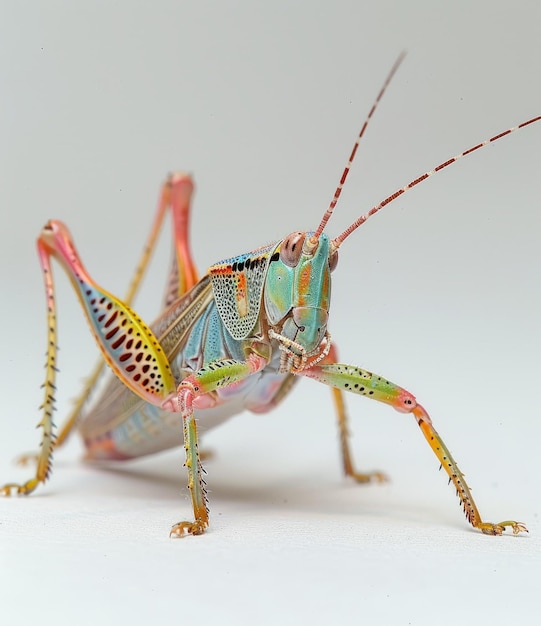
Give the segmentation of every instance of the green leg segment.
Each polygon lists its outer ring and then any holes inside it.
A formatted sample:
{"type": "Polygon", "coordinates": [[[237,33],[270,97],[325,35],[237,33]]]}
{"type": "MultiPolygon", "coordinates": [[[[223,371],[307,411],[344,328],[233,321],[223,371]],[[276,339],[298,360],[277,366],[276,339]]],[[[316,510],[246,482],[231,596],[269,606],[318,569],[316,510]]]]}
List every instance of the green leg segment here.
{"type": "Polygon", "coordinates": [[[483,522],[464,477],[446,445],[433,427],[431,418],[422,406],[418,404],[414,396],[406,390],[383,378],[370,372],[351,365],[332,363],[323,363],[304,370],[299,374],[319,381],[336,389],[355,393],[388,404],[400,412],[413,414],[424,436],[454,485],[464,510],[466,517],[471,524],[486,534],[499,535],[508,527],[512,528],[514,535],[527,530],[523,523],[512,521],[504,521],[497,524],[483,522]]]}
{"type": "Polygon", "coordinates": [[[268,361],[265,357],[252,352],[245,361],[241,362],[229,359],[214,362],[201,369],[196,373],[184,379],[178,387],[178,396],[176,406],[164,407],[180,412],[183,418],[186,456],[186,466],[188,470],[189,480],[188,484],[191,495],[194,513],[194,522],[184,521],[174,524],[169,535],[176,537],[181,537],[187,534],[199,535],[203,533],[209,524],[209,517],[206,486],[203,476],[204,471],[202,467],[198,444],[196,424],[193,408],[208,408],[216,405],[219,399],[214,392],[220,388],[232,386],[264,368],[268,361]]]}

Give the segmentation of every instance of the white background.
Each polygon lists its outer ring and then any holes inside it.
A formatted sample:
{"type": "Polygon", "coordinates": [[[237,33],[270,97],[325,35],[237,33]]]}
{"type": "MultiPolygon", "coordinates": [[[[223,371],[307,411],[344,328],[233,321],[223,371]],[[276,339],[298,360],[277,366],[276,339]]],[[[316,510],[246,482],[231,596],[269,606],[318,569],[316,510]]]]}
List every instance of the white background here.
{"type": "MultiPolygon", "coordinates": [[[[308,380],[275,413],[265,416],[241,415],[204,440],[216,457],[207,463],[213,527],[204,537],[168,540],[168,527],[191,514],[180,449],[105,473],[80,464],[78,441],[58,452],[52,481],[30,498],[0,500],[0,617],[5,624],[185,623],[212,624],[410,624],[537,623],[541,602],[541,473],[539,469],[540,227],[539,185],[541,130],[539,123],[481,151],[409,192],[368,223],[345,243],[334,281],[331,331],[345,361],[367,367],[410,389],[427,408],[467,476],[483,515],[492,522],[513,518],[528,523],[530,536],[490,538],[470,530],[413,419],[355,397],[348,398],[359,466],[387,470],[393,481],[387,486],[356,487],[341,477],[330,393],[308,380]]],[[[507,2],[135,2],[1,2],[0,23],[1,398],[0,482],[30,477],[9,463],[17,452],[35,447],[46,334],[42,286],[33,240],[48,217],[66,220],[91,274],[108,289],[121,295],[145,238],[161,181],[172,168],[193,171],[198,185],[193,221],[193,244],[199,267],[317,224],[333,193],[354,138],[395,57],[404,47],[409,53],[372,122],[329,232],[332,236],[396,188],[480,140],[541,113],[541,10],[538,0],[507,2]]],[[[58,272],[60,320],[59,421],[97,354],[67,281],[58,272]]],[[[166,239],[136,309],[149,320],[157,313],[169,249],[166,239]]]]}

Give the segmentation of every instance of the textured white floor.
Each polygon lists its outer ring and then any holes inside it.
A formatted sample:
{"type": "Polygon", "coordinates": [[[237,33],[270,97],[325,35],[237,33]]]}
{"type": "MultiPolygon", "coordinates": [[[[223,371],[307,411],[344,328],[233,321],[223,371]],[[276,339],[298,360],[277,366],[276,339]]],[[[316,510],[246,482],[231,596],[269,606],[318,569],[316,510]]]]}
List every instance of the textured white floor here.
{"type": "MultiPolygon", "coordinates": [[[[394,446],[406,467],[395,466],[391,485],[358,487],[343,481],[333,460],[335,445],[316,440],[309,453],[297,452],[291,442],[282,443],[274,427],[285,428],[287,420],[268,419],[262,430],[242,417],[230,429],[228,448],[216,451],[216,459],[208,464],[213,529],[205,536],[174,540],[167,538],[169,525],[190,514],[184,476],[180,477],[180,453],[169,454],[109,473],[89,469],[72,461],[70,453],[59,461],[51,484],[33,497],[1,501],[1,581],[2,611],[12,623],[79,624],[112,623],[120,620],[140,624],[199,620],[203,623],[355,623],[394,624],[513,623],[534,624],[539,607],[540,536],[538,480],[503,471],[500,479],[482,471],[469,475],[481,508],[492,522],[515,515],[529,523],[530,536],[486,537],[469,529],[428,450],[419,445],[419,461],[390,432],[388,447],[394,446]]],[[[527,471],[529,462],[510,457],[518,452],[510,443],[506,463],[527,471]]],[[[388,456],[371,451],[368,457],[388,456]]],[[[478,446],[486,453],[486,439],[478,446]]],[[[309,446],[310,434],[300,447],[309,446]]],[[[388,427],[398,420],[392,414],[388,427]]]]}
{"type": "MultiPolygon", "coordinates": [[[[539,469],[540,235],[539,186],[540,126],[527,128],[449,169],[385,209],[344,245],[334,282],[331,329],[344,361],[367,367],[409,388],[425,405],[466,475],[483,515],[492,522],[512,517],[529,524],[529,536],[486,537],[471,530],[413,419],[355,397],[349,400],[355,456],[362,467],[387,470],[392,483],[358,488],[341,478],[329,391],[307,380],[273,416],[243,415],[210,434],[204,445],[216,452],[208,468],[212,525],[206,536],[170,541],[167,530],[190,513],[180,450],[107,472],[80,465],[77,441],[58,453],[51,482],[30,498],[0,500],[0,620],[2,624],[296,624],[469,625],[538,624],[541,607],[541,473],[539,469]]],[[[167,171],[182,167],[194,172],[198,186],[193,224],[194,252],[200,267],[317,223],[331,197],[356,132],[395,57],[405,47],[410,52],[371,125],[329,233],[333,235],[389,193],[454,154],[503,129],[541,113],[539,70],[541,9],[537,0],[509,2],[236,2],[1,3],[0,16],[0,213],[1,217],[0,482],[29,476],[9,463],[16,453],[35,447],[45,338],[43,299],[33,239],[50,216],[68,222],[91,274],[111,291],[122,294],[144,239],[160,182],[167,171]]],[[[66,280],[59,282],[60,334],[59,422],[96,353],[66,280]]],[[[168,252],[165,245],[136,309],[149,320],[157,309],[168,252]]]]}

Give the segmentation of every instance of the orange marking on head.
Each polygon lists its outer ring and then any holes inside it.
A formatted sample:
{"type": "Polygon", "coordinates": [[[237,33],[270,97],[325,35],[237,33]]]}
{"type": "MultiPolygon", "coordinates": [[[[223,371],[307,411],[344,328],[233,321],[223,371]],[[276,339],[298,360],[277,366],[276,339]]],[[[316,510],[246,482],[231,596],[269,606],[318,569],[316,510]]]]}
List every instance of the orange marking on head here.
{"type": "Polygon", "coordinates": [[[328,298],[326,296],[329,292],[329,286],[330,272],[326,271],[325,270],[323,278],[322,291],[322,296],[320,305],[324,308],[328,308],[329,304],[328,298]]]}
{"type": "Polygon", "coordinates": [[[306,296],[309,291],[310,287],[311,271],[312,267],[311,264],[306,264],[302,269],[299,275],[298,294],[298,302],[297,306],[307,306],[306,296]]]}

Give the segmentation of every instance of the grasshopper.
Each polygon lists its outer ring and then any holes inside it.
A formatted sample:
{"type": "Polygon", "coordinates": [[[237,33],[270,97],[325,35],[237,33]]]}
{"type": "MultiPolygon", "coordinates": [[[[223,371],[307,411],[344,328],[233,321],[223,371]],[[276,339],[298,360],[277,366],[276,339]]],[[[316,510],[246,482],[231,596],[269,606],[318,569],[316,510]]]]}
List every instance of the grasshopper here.
{"type": "Polygon", "coordinates": [[[358,135],[331,202],[315,232],[293,232],[280,241],[216,263],[199,280],[189,245],[189,216],[194,184],[189,174],[171,174],[162,187],[158,207],[146,245],[125,299],[120,300],[93,281],[82,263],[66,225],[57,220],[48,221],[38,238],[37,247],[45,285],[48,326],[46,373],[41,421],[42,439],[34,477],[21,484],[9,483],[0,488],[2,495],[29,494],[51,474],[52,453],[77,425],[85,445],[88,460],[125,460],[177,446],[183,437],[194,519],[173,525],[170,536],[202,535],[209,525],[208,499],[198,442],[197,419],[209,428],[245,409],[261,413],[273,409],[292,389],[300,377],[308,377],[330,386],[338,416],[339,436],[344,473],[361,483],[386,479],[380,472],[364,473],[355,470],[349,446],[347,418],[343,397],[345,391],[383,402],[404,413],[411,413],[456,490],[468,522],[487,535],[501,535],[508,526],[516,534],[527,531],[525,524],[511,520],[494,523],[483,521],[459,467],[434,427],[430,416],[409,391],[378,375],[358,367],[337,362],[337,350],[327,329],[331,290],[331,274],[337,265],[339,248],[348,237],[371,216],[422,181],[482,147],[541,119],[541,115],[496,135],[435,167],[394,192],[332,240],[324,231],[338,201],[365,129],[404,55],[400,56],[386,79],[358,135]],[[55,293],[51,263],[53,258],[62,266],[71,281],[102,356],[58,437],[53,426],[57,340],[55,293]],[[174,254],[161,313],[150,327],[130,308],[168,210],[172,213],[174,254]],[[86,411],[86,403],[106,362],[116,376],[110,378],[94,405],[86,411]]]}

